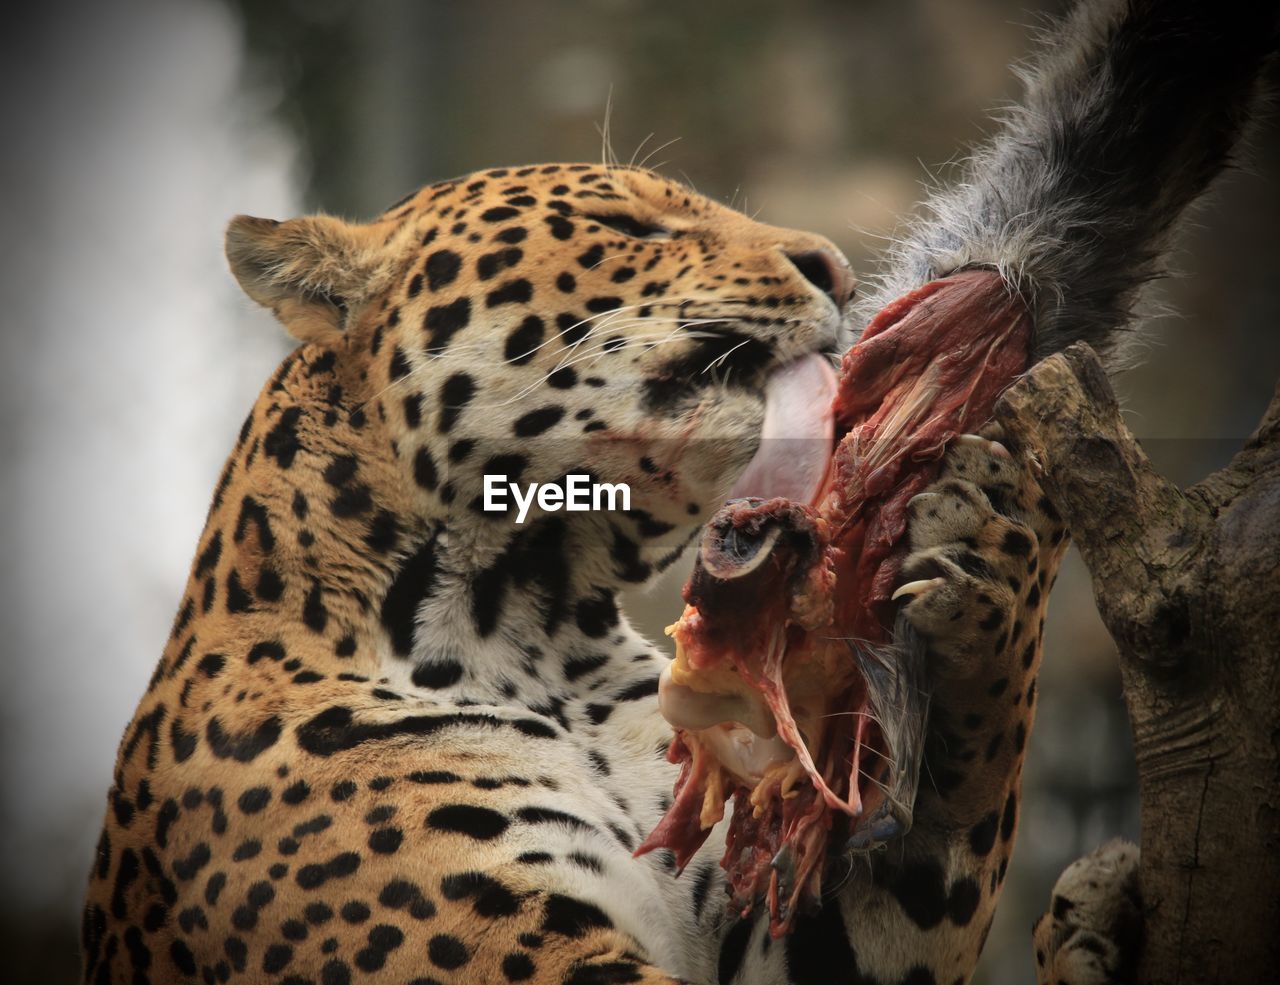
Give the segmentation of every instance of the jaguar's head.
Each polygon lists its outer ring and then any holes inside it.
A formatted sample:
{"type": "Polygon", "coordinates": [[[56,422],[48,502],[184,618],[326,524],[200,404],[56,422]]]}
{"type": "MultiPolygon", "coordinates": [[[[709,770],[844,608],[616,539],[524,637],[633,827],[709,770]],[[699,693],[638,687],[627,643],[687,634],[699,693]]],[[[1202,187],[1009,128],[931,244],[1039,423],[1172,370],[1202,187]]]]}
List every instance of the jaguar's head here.
{"type": "Polygon", "coordinates": [[[422,189],[365,225],[321,215],[281,222],[240,216],[229,227],[226,247],[233,271],[251,298],[270,308],[296,337],[332,349],[362,401],[370,427],[384,431],[420,514],[494,547],[541,518],[594,525],[593,539],[611,547],[597,580],[641,581],[673,556],[730,491],[759,446],[768,389],[780,370],[842,352],[853,279],[844,256],[825,238],[762,224],[662,177],[638,168],[555,164],[486,171],[422,189]],[[630,488],[630,510],[572,515],[532,502],[520,525],[516,498],[505,489],[506,512],[485,511],[485,475],[506,476],[506,483],[556,483],[571,473],[630,488]]]}

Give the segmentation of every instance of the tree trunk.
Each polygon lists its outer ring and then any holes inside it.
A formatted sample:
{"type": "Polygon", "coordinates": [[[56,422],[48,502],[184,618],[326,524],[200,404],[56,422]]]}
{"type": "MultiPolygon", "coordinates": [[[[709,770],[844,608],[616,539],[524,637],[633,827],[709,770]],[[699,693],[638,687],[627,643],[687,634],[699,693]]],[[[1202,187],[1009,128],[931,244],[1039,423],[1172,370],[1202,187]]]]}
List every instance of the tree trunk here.
{"type": "Polygon", "coordinates": [[[1117,645],[1139,769],[1142,823],[1140,879],[1147,922],[1139,981],[1151,983],[1274,981],[1280,964],[1280,388],[1255,433],[1228,466],[1184,491],[1158,475],[1126,426],[1099,360],[1088,346],[1079,343],[1039,364],[1003,397],[996,416],[1043,468],[1042,487],[1064,517],[1091,573],[1099,611],[1117,645]]]}

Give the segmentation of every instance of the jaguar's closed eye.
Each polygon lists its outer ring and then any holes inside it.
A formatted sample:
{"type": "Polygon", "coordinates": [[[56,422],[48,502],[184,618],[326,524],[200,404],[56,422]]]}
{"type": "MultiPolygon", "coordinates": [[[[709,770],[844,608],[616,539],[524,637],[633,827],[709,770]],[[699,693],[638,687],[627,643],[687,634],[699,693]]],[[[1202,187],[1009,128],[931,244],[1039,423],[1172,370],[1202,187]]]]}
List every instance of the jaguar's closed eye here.
{"type": "Polygon", "coordinates": [[[670,230],[659,225],[622,214],[607,215],[599,214],[587,214],[585,218],[630,237],[641,239],[653,239],[666,238],[670,236],[670,230]]]}

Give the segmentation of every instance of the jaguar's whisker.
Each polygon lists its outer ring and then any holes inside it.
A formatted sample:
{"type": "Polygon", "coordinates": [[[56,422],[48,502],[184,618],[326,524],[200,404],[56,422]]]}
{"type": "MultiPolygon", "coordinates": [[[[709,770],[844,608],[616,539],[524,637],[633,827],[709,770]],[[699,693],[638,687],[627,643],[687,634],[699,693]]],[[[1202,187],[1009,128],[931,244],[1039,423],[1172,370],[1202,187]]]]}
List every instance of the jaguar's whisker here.
{"type": "Polygon", "coordinates": [[[652,130],[641,140],[634,150],[628,162],[629,167],[635,166],[636,159],[643,147],[655,135],[652,130]]]}
{"type": "MultiPolygon", "coordinates": [[[[643,168],[649,166],[648,161],[655,155],[668,147],[681,140],[681,137],[675,137],[652,149],[646,154],[645,158],[641,160],[638,166],[643,168]]],[[[651,170],[656,170],[662,167],[667,162],[663,161],[651,168],[651,170]]]]}

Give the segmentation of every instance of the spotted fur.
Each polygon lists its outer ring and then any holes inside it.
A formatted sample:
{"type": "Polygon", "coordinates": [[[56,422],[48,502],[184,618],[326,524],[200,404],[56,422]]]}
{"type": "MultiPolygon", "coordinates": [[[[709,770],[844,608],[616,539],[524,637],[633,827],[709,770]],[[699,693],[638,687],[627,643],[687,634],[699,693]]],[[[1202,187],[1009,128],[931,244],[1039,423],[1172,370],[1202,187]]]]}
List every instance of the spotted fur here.
{"type": "MultiPolygon", "coordinates": [[[[746,465],[761,427],[763,374],[787,360],[848,344],[850,275],[825,239],[761,225],[640,169],[550,165],[492,170],[424,189],[364,226],[318,216],[281,223],[241,217],[228,230],[228,255],[239,282],[302,342],[263,389],[220,478],[168,645],[122,741],[83,916],[84,981],[484,982],[954,983],[973,972],[1009,863],[1017,822],[1022,757],[1033,714],[1043,612],[1066,535],[1017,451],[992,434],[954,446],[938,484],[913,505],[908,575],[933,586],[904,604],[899,633],[927,649],[932,700],[914,829],[882,853],[835,857],[831,892],[782,942],[724,912],[718,834],[678,879],[666,854],[630,854],[667,805],[673,778],[662,756],[671,735],[654,708],[661,653],[629,627],[615,596],[671,563],[746,465]],[[524,526],[477,509],[481,474],[500,471],[528,482],[576,471],[631,485],[636,497],[627,514],[534,514],[524,526]]],[[[966,265],[999,268],[1034,306],[1037,356],[1082,337],[1111,348],[1183,211],[1224,165],[1251,111],[1258,68],[1277,36],[1267,4],[1110,0],[1073,15],[1028,73],[1029,95],[954,191],[934,197],[932,217],[908,236],[865,310],[966,265]]],[[[1043,975],[1127,968],[1110,902],[1132,882],[1132,856],[1069,869],[1038,940],[1043,975]]]]}
{"type": "Polygon", "coordinates": [[[1050,908],[1034,926],[1037,985],[1069,982],[1073,985],[1127,985],[1137,981],[1144,931],[1142,898],[1138,882],[1139,851],[1133,844],[1116,839],[1068,866],[1054,886],[1050,908]]]}
{"type": "Polygon", "coordinates": [[[630,627],[615,597],[668,565],[724,496],[758,441],[767,370],[804,354],[843,349],[852,282],[843,258],[822,238],[760,224],[638,169],[551,165],[489,171],[426,188],[365,226],[318,216],[281,223],[240,217],[228,229],[228,257],[241,285],[303,341],[263,388],[218,482],[169,643],[122,742],[84,913],[85,981],[465,982],[827,982],[834,973],[865,982],[951,982],[972,972],[1005,874],[1016,824],[1018,776],[1034,693],[1041,615],[1063,537],[1026,471],[988,442],[959,447],[933,500],[949,519],[917,527],[912,562],[963,572],[948,596],[911,602],[904,617],[936,644],[940,678],[924,786],[912,835],[878,856],[836,859],[839,890],[782,941],[770,941],[761,922],[727,917],[717,837],[677,879],[668,853],[631,856],[668,804],[674,778],[663,756],[671,733],[656,712],[657,674],[667,657],[630,627]],[[633,487],[628,513],[535,513],[524,525],[477,509],[480,475],[492,471],[544,482],[576,469],[633,487]],[[935,624],[946,604],[962,616],[961,643],[935,624]]]}
{"type": "MultiPolygon", "coordinates": [[[[865,323],[885,304],[928,280],[970,267],[995,268],[1030,305],[1034,323],[1033,359],[1043,358],[1077,341],[1089,342],[1113,369],[1131,361],[1143,322],[1144,288],[1167,270],[1168,256],[1184,218],[1237,155],[1264,98],[1266,70],[1280,46],[1280,6],[1243,0],[1081,0],[1043,36],[1040,48],[1018,72],[1025,85],[1024,97],[1005,111],[999,131],[958,168],[958,180],[930,195],[922,215],[892,249],[884,272],[860,298],[859,321],[865,323]]],[[[1115,842],[1082,859],[1062,874],[1050,911],[1035,930],[1039,981],[1073,983],[1133,980],[1141,941],[1136,847],[1115,842]]],[[[935,647],[948,662],[974,652],[968,640],[981,606],[964,608],[958,588],[970,572],[932,560],[922,563],[921,572],[947,575],[946,584],[918,616],[947,642],[935,647]],[[958,613],[955,633],[945,632],[945,622],[958,613]]]]}

